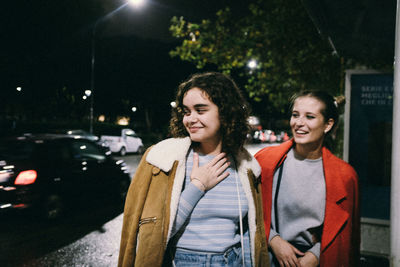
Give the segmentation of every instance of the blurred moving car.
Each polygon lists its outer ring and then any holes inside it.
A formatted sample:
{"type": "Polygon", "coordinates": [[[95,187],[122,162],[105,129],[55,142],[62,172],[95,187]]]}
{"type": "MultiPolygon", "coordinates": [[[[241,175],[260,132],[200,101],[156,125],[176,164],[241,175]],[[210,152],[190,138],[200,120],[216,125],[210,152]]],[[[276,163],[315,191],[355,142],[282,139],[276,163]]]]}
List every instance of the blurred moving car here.
{"type": "Polygon", "coordinates": [[[100,138],[99,137],[84,130],[80,129],[66,129],[62,130],[55,130],[54,133],[57,134],[61,134],[70,136],[76,138],[82,138],[95,142],[104,147],[108,147],[108,146],[107,142],[100,140],[100,138]]]}
{"type": "Polygon", "coordinates": [[[111,151],[107,152],[95,143],[87,139],[66,137],[59,135],[31,135],[0,140],[0,212],[9,210],[30,208],[38,212],[47,219],[56,219],[69,207],[78,202],[78,207],[87,203],[89,199],[95,199],[111,197],[121,203],[125,198],[130,182],[130,178],[126,164],[123,160],[116,161],[111,155],[111,151]]]}
{"type": "Polygon", "coordinates": [[[135,132],[135,131],[131,129],[126,128],[121,130],[114,135],[101,135],[100,140],[107,143],[109,148],[112,153],[118,153],[122,156],[126,155],[126,153],[137,153],[142,154],[145,150],[142,140],[135,132]]]}

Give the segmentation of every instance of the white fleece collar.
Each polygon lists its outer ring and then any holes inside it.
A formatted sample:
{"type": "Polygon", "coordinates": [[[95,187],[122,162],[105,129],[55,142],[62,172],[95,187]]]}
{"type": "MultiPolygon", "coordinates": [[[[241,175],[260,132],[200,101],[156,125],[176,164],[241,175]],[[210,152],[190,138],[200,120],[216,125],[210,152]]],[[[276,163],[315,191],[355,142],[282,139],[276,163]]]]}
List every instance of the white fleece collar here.
{"type": "Polygon", "coordinates": [[[172,138],[166,139],[160,142],[153,146],[146,157],[146,161],[152,165],[159,168],[165,172],[169,172],[171,170],[175,160],[185,160],[186,155],[191,145],[191,141],[189,137],[183,138],[172,138]]]}
{"type": "MultiPolygon", "coordinates": [[[[191,145],[191,141],[189,137],[183,138],[172,138],[166,139],[154,145],[146,157],[146,161],[154,166],[155,166],[166,172],[171,170],[175,160],[184,160],[191,145]]],[[[256,178],[261,174],[261,169],[258,163],[247,151],[243,149],[238,155],[236,164],[238,168],[244,170],[251,169],[256,178]]]]}

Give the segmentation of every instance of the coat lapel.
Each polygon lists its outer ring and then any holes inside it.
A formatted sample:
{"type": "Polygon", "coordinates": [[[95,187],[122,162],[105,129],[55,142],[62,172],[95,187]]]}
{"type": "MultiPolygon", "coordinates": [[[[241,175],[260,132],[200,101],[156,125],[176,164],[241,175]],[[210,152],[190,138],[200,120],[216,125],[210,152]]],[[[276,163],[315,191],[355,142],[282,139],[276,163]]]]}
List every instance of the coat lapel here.
{"type": "Polygon", "coordinates": [[[326,187],[326,203],[324,224],[321,243],[321,251],[324,251],[334,239],[336,237],[343,226],[347,221],[350,215],[338,205],[343,201],[346,201],[347,195],[344,185],[340,176],[340,171],[334,161],[332,161],[332,156],[331,152],[327,149],[323,147],[323,164],[325,177],[326,187]]]}
{"type": "Polygon", "coordinates": [[[287,153],[293,145],[293,139],[278,146],[270,147],[261,150],[255,154],[255,157],[259,162],[262,168],[261,182],[262,194],[262,198],[264,209],[264,223],[266,231],[266,235],[267,241],[269,238],[269,231],[271,224],[271,218],[272,196],[273,178],[275,170],[280,166],[282,162],[286,157],[287,153]]]}
{"type": "Polygon", "coordinates": [[[178,208],[180,192],[181,192],[185,176],[185,170],[186,156],[191,144],[191,141],[189,137],[184,138],[172,138],[166,139],[160,142],[153,146],[146,157],[146,161],[150,164],[158,168],[167,173],[171,171],[173,167],[175,162],[177,162],[176,166],[175,175],[173,178],[173,183],[172,187],[170,205],[170,209],[169,214],[170,214],[168,231],[167,238],[169,241],[174,219],[178,208]]]}

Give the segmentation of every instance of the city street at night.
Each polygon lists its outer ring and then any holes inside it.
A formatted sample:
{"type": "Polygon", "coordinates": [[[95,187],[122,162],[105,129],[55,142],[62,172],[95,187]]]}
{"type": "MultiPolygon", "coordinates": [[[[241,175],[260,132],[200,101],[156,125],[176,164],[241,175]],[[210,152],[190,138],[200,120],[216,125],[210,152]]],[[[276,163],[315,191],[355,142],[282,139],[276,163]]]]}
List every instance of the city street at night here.
{"type": "Polygon", "coordinates": [[[201,1],[163,0],[14,0],[5,2],[0,11],[2,41],[0,45],[0,86],[3,101],[0,107],[0,267],[117,266],[127,191],[136,172],[138,178],[127,202],[120,260],[128,266],[134,265],[155,266],[167,261],[161,249],[167,242],[177,253],[168,253],[178,261],[179,249],[204,253],[236,253],[235,247],[242,250],[242,266],[297,262],[295,266],[400,267],[400,100],[400,1],[256,0],[205,0],[201,1]],[[243,157],[239,148],[243,143],[252,156],[264,147],[279,145],[257,154],[263,177],[247,184],[247,175],[260,173],[250,157],[243,157]],[[151,147],[147,165],[138,169],[142,156],[151,147]],[[154,145],[168,138],[180,138],[188,135],[186,140],[171,140],[154,145]],[[185,170],[181,162],[190,152],[185,170]],[[189,186],[180,182],[185,173],[189,186]],[[159,254],[147,256],[158,248],[159,254]]]}

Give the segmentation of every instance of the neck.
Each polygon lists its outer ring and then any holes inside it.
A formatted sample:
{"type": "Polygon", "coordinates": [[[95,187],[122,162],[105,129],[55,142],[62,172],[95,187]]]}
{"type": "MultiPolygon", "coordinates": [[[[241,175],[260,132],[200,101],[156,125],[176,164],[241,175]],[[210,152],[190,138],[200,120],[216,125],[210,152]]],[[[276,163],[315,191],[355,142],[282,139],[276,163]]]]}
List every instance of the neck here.
{"type": "Polygon", "coordinates": [[[216,143],[210,142],[205,142],[199,143],[197,147],[194,148],[195,152],[198,152],[207,155],[217,155],[222,152],[222,142],[220,141],[216,143]]]}
{"type": "Polygon", "coordinates": [[[314,144],[295,144],[294,151],[300,156],[307,159],[317,159],[321,157],[322,155],[322,143],[314,144]]]}

